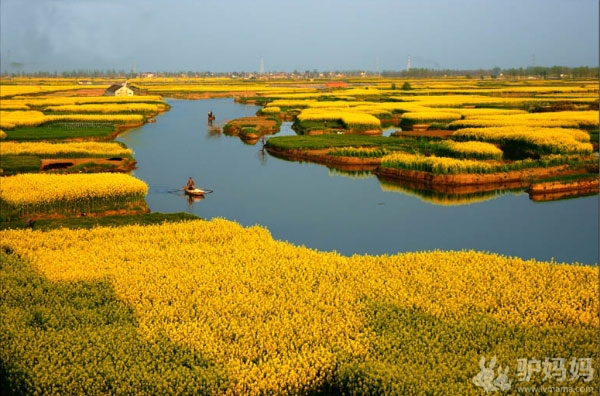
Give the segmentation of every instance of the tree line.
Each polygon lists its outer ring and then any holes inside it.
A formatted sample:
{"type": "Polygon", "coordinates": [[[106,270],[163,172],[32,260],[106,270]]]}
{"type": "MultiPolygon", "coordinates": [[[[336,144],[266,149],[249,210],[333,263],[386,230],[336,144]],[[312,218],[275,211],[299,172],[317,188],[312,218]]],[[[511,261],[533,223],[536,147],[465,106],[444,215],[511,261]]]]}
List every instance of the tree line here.
{"type": "MultiPolygon", "coordinates": [[[[277,72],[278,77],[284,75],[290,78],[318,78],[322,76],[374,76],[412,78],[426,78],[454,76],[465,76],[469,78],[506,78],[517,79],[533,77],[545,79],[566,78],[599,78],[599,68],[586,66],[573,67],[561,66],[531,66],[524,68],[502,68],[467,70],[445,69],[413,68],[409,70],[385,70],[380,73],[371,71],[351,70],[330,72],[317,70],[301,72],[296,71],[290,72],[277,72]]],[[[55,71],[16,71],[10,72],[2,71],[1,77],[72,78],[132,78],[141,77],[145,74],[132,71],[110,69],[106,70],[74,69],[59,72],[55,71]]],[[[206,77],[241,76],[256,75],[256,72],[221,72],[199,71],[160,71],[151,73],[156,76],[167,77],[206,77]]]]}
{"type": "Polygon", "coordinates": [[[533,77],[545,79],[554,78],[599,78],[599,67],[580,66],[578,67],[556,66],[547,67],[541,66],[531,66],[526,68],[504,68],[496,67],[492,69],[462,70],[417,68],[400,71],[382,71],[381,76],[388,77],[421,78],[452,76],[464,76],[474,78],[512,78],[512,79],[533,77]]]}

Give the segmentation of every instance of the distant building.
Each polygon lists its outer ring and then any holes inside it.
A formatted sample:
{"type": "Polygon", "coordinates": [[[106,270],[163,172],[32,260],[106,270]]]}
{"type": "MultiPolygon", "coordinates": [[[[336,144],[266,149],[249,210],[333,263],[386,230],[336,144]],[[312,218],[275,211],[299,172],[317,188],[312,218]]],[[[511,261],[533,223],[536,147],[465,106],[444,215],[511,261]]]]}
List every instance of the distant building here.
{"type": "Polygon", "coordinates": [[[122,84],[114,84],[109,87],[105,92],[105,96],[132,96],[134,95],[134,91],[127,86],[127,81],[126,81],[122,84]]]}

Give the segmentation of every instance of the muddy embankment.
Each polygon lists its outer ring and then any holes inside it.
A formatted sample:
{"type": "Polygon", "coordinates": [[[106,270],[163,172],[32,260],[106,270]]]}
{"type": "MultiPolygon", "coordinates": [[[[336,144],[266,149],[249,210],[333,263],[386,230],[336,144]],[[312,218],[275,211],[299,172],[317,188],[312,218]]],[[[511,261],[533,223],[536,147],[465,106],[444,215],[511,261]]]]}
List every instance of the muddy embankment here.
{"type": "MultiPolygon", "coordinates": [[[[528,188],[536,181],[561,176],[587,173],[587,169],[569,169],[568,164],[545,168],[535,168],[487,174],[471,174],[437,175],[428,172],[412,170],[405,170],[389,168],[379,168],[373,172],[379,177],[387,181],[408,184],[415,188],[447,193],[463,194],[499,190],[519,189],[528,188]]],[[[569,191],[576,195],[579,188],[576,184],[563,184],[564,188],[563,192],[569,191]]]]}
{"type": "Polygon", "coordinates": [[[572,197],[598,194],[599,190],[599,179],[586,179],[582,180],[568,181],[557,181],[534,183],[529,187],[528,192],[531,199],[535,201],[547,201],[570,198],[572,197]]]}
{"type": "Polygon", "coordinates": [[[117,209],[97,210],[89,212],[85,212],[73,211],[66,213],[39,212],[23,214],[17,218],[20,220],[33,219],[33,221],[42,220],[50,220],[71,218],[92,217],[121,216],[126,216],[146,214],[151,213],[145,201],[141,201],[134,204],[130,204],[123,208],[117,209]]]}
{"type": "Polygon", "coordinates": [[[68,172],[73,168],[77,169],[77,171],[84,171],[88,173],[95,172],[128,172],[134,170],[136,167],[136,162],[133,158],[122,157],[102,158],[91,157],[87,158],[51,158],[41,159],[40,171],[52,172],[53,171],[68,172]]]}
{"type": "Polygon", "coordinates": [[[362,170],[369,171],[373,171],[378,168],[382,158],[367,158],[349,157],[329,155],[330,149],[307,150],[297,149],[291,150],[274,148],[266,146],[266,150],[272,155],[278,158],[292,161],[311,162],[334,167],[339,170],[352,171],[358,171],[362,170]]]}

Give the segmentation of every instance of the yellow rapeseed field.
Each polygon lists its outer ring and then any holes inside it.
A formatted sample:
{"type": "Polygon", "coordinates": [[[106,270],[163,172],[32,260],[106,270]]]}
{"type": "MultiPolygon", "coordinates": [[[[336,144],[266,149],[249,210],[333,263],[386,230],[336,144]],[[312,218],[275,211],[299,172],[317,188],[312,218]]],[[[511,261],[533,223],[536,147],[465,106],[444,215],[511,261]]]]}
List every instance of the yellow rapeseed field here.
{"type": "MultiPolygon", "coordinates": [[[[329,383],[351,394],[417,393],[474,394],[476,390],[470,380],[477,373],[480,354],[495,354],[514,365],[518,357],[529,356],[596,355],[589,341],[598,328],[598,268],[538,262],[469,251],[410,253],[387,256],[345,256],[317,251],[274,240],[266,229],[257,226],[246,228],[229,221],[216,219],[209,222],[200,220],[149,226],[99,227],[91,229],[42,231],[22,230],[0,231],[2,246],[22,258],[52,284],[90,284],[108,281],[120,303],[132,308],[139,336],[153,346],[164,336],[174,345],[193,351],[221,369],[227,379],[225,388],[213,387],[210,393],[230,395],[307,394],[329,383]],[[573,346],[574,337],[582,341],[573,346]]],[[[128,356],[98,333],[84,347],[96,351],[80,363],[92,368],[87,392],[99,393],[104,383],[95,378],[97,369],[107,378],[114,378],[114,366],[102,368],[103,350],[111,350],[113,363],[128,356]]],[[[46,348],[53,359],[41,359],[32,377],[77,389],[77,381],[61,374],[59,357],[71,343],[66,339],[46,348]]],[[[27,334],[16,330],[25,322],[16,317],[2,326],[14,335],[6,341],[14,348],[23,348],[19,358],[30,362],[38,351],[27,334]]],[[[185,370],[187,377],[203,369],[188,359],[187,369],[163,371],[162,379],[171,393],[187,393],[193,384],[179,379],[178,370],[185,370]]],[[[128,383],[141,391],[148,373],[130,373],[128,383]]],[[[49,312],[29,319],[56,327],[49,312]]],[[[88,292],[90,301],[81,295],[79,304],[94,304],[94,296],[88,292]]],[[[103,325],[93,333],[106,331],[103,325]]],[[[64,308],[57,306],[55,316],[64,308]]],[[[162,367],[162,359],[153,366],[162,367]]]]}
{"type": "Polygon", "coordinates": [[[599,115],[598,111],[562,111],[558,112],[528,113],[523,114],[501,115],[492,115],[472,116],[467,119],[453,122],[451,126],[456,128],[473,127],[491,127],[514,126],[547,127],[563,127],[588,128],[598,126],[599,119],[599,115]]]}
{"type": "Polygon", "coordinates": [[[312,99],[277,99],[270,102],[267,107],[300,108],[305,108],[310,107],[313,103],[317,103],[317,101],[312,99]]]}
{"type": "Polygon", "coordinates": [[[4,100],[0,101],[0,110],[9,111],[16,111],[14,110],[26,111],[30,110],[30,107],[24,103],[20,101],[8,100],[4,100]]]}
{"type": "Polygon", "coordinates": [[[503,154],[502,150],[490,143],[473,141],[459,142],[450,140],[446,140],[442,143],[448,150],[459,155],[470,156],[480,158],[488,158],[501,159],[503,154]]]}
{"type": "Polygon", "coordinates": [[[100,114],[115,113],[140,113],[144,114],[149,113],[157,113],[161,110],[164,110],[164,105],[144,103],[107,103],[103,104],[92,104],[70,105],[47,106],[44,110],[45,111],[67,113],[96,113],[100,114]]]}
{"type": "Polygon", "coordinates": [[[72,114],[46,115],[39,111],[0,111],[0,128],[5,129],[13,129],[16,127],[30,127],[37,126],[49,122],[63,121],[78,122],[105,122],[135,124],[143,122],[144,116],[140,114],[72,114]]]}
{"type": "Polygon", "coordinates": [[[144,116],[140,114],[63,114],[59,115],[45,115],[45,122],[69,121],[74,122],[107,122],[114,123],[133,124],[142,123],[144,119],[144,116]]]}
{"type": "Polygon", "coordinates": [[[164,103],[161,96],[155,95],[136,95],[132,96],[40,96],[22,97],[2,100],[2,103],[8,105],[25,105],[30,107],[41,108],[49,106],[75,105],[94,104],[113,104],[152,103],[159,104],[164,103]]]}
{"type": "Polygon", "coordinates": [[[279,114],[281,111],[280,107],[274,106],[269,106],[261,109],[260,112],[264,114],[279,114]]]}
{"type": "Polygon", "coordinates": [[[141,199],[146,195],[148,188],[144,182],[126,174],[110,173],[97,173],[93,174],[22,174],[0,178],[0,200],[13,207],[25,210],[29,208],[51,208],[59,206],[75,206],[79,203],[86,203],[90,201],[141,199]]]}
{"type": "Polygon", "coordinates": [[[455,91],[445,95],[426,95],[404,96],[392,96],[391,98],[396,100],[409,101],[414,102],[427,107],[445,107],[482,106],[492,106],[512,108],[517,108],[537,103],[560,102],[565,100],[559,98],[523,97],[509,97],[477,95],[465,95],[455,91]]]}
{"type": "Polygon", "coordinates": [[[279,87],[262,84],[245,84],[179,84],[157,85],[144,85],[144,89],[151,93],[164,93],[211,92],[235,92],[239,93],[250,92],[272,91],[291,92],[298,91],[305,92],[307,89],[291,89],[287,87],[279,87]]]}
{"type": "Polygon", "coordinates": [[[505,126],[501,127],[473,128],[460,129],[453,133],[453,137],[459,139],[477,140],[502,143],[508,141],[518,141],[534,145],[553,153],[573,153],[590,154],[593,148],[590,142],[590,136],[586,132],[576,129],[552,128],[539,128],[523,126],[505,126]]]}
{"type": "Polygon", "coordinates": [[[466,118],[478,118],[484,116],[492,116],[507,115],[524,114],[528,113],[525,110],[511,109],[480,108],[437,108],[434,110],[442,112],[452,112],[457,113],[466,118]]]}
{"type": "Polygon", "coordinates": [[[296,117],[301,121],[335,121],[340,120],[349,129],[357,129],[361,130],[370,129],[381,129],[381,124],[380,120],[370,114],[351,111],[350,109],[338,108],[309,108],[304,110],[296,117]]]}
{"type": "Polygon", "coordinates": [[[46,117],[42,112],[38,111],[0,111],[0,129],[12,129],[18,126],[36,126],[41,124],[45,122],[46,117]]]}
{"type": "Polygon", "coordinates": [[[402,115],[402,122],[410,124],[427,123],[449,123],[453,121],[461,119],[461,115],[454,112],[423,111],[418,112],[407,112],[402,115]]]}
{"type": "MultiPolygon", "coordinates": [[[[35,94],[49,92],[72,90],[80,89],[83,88],[79,85],[14,85],[10,85],[0,84],[0,97],[14,96],[16,95],[35,94]]],[[[104,87],[108,89],[108,86],[104,87]]]]}
{"type": "Polygon", "coordinates": [[[88,142],[58,143],[36,142],[31,143],[5,142],[0,147],[0,155],[37,155],[42,157],[47,156],[60,156],[64,157],[87,156],[96,156],[100,155],[105,156],[133,156],[132,150],[124,147],[121,144],[113,142],[88,142]]]}
{"type": "Polygon", "coordinates": [[[468,159],[459,159],[444,157],[430,156],[426,156],[419,154],[412,154],[400,152],[395,152],[387,155],[382,158],[381,167],[397,168],[411,170],[418,170],[437,174],[481,173],[491,173],[498,169],[500,164],[494,164],[486,162],[468,159]]]}
{"type": "Polygon", "coordinates": [[[573,120],[563,120],[549,119],[545,120],[541,119],[514,119],[511,117],[496,117],[482,118],[470,118],[454,121],[449,124],[449,127],[453,129],[468,128],[479,128],[512,127],[546,128],[577,128],[579,124],[573,120]]]}

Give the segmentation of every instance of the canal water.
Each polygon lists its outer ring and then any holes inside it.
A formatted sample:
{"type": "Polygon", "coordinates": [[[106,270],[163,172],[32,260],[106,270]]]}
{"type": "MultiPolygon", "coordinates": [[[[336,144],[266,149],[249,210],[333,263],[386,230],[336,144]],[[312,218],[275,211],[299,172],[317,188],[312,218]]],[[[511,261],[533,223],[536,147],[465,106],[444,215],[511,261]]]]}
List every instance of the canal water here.
{"type": "MultiPolygon", "coordinates": [[[[400,252],[432,250],[479,250],[524,258],[593,264],[598,262],[598,196],[542,203],[531,202],[526,192],[516,191],[463,198],[434,195],[379,181],[377,177],[365,172],[352,173],[333,170],[321,165],[287,161],[272,156],[265,152],[260,141],[254,145],[245,144],[240,139],[212,131],[207,125],[207,113],[212,110],[216,117],[215,125],[223,125],[227,120],[254,115],[258,107],[234,103],[232,99],[197,100],[168,100],[172,110],[157,117],[156,122],[125,133],[118,138],[134,151],[139,166],[134,175],[149,184],[147,202],[152,212],[189,212],[206,219],[223,218],[236,221],[246,226],[258,224],[269,229],[274,238],[320,250],[335,251],[345,255],[360,254],[394,254],[400,252]],[[192,176],[200,188],[214,190],[203,199],[192,202],[178,190],[192,176]]],[[[289,123],[284,123],[278,135],[293,134],[289,123]]]]}

